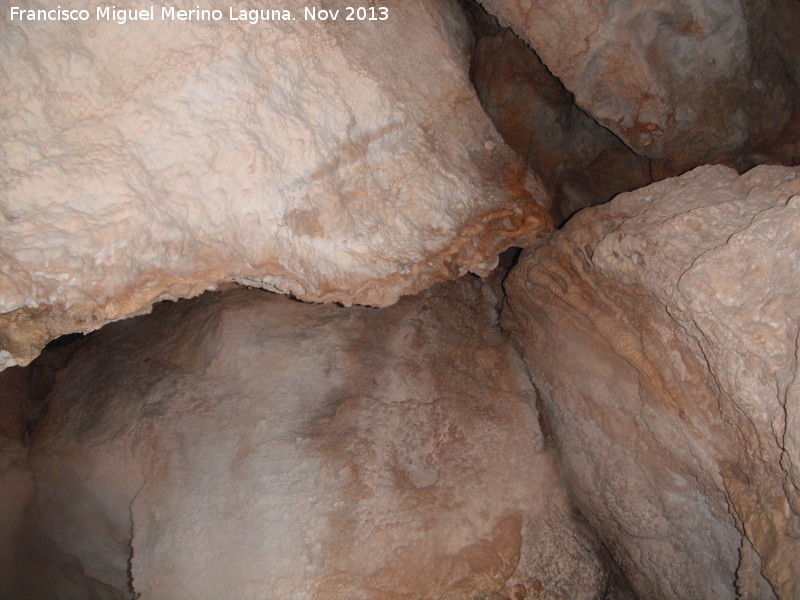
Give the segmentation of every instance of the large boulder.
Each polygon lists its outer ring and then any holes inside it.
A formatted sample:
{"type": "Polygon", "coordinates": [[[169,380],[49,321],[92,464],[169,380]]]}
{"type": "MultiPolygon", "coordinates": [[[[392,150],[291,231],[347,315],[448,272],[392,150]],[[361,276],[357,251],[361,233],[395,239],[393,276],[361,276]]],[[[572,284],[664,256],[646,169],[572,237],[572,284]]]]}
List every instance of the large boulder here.
{"type": "Polygon", "coordinates": [[[682,0],[674,3],[661,0],[636,0],[628,3],[611,0],[578,0],[570,2],[532,2],[528,0],[480,0],[483,5],[530,43],[547,66],[574,95],[579,106],[625,141],[634,151],[660,162],[659,172],[676,172],[711,161],[730,159],[743,150],[770,139],[785,127],[798,100],[797,76],[800,72],[794,59],[800,46],[797,39],[780,31],[793,31],[789,25],[800,20],[800,7],[795,0],[682,0]]]}
{"type": "MultiPolygon", "coordinates": [[[[28,363],[47,341],[69,331],[90,331],[109,321],[148,311],[154,301],[191,296],[233,280],[316,301],[388,305],[401,296],[469,271],[486,275],[513,240],[548,228],[547,199],[537,178],[520,165],[483,112],[468,78],[470,34],[457,5],[449,0],[411,0],[391,5],[386,20],[347,21],[346,2],[327,2],[325,9],[341,11],[337,21],[306,20],[303,2],[291,0],[274,12],[297,19],[256,23],[229,20],[229,2],[213,0],[202,9],[221,11],[221,20],[162,21],[161,5],[154,6],[156,21],[97,20],[92,6],[89,21],[35,21],[5,18],[0,21],[0,113],[0,367],[28,363]]],[[[33,0],[25,9],[54,9],[47,1],[33,0]]],[[[114,15],[123,15],[135,2],[116,2],[114,15]]],[[[196,3],[185,0],[176,7],[196,9],[196,3]]]]}
{"type": "Polygon", "coordinates": [[[567,481],[582,512],[599,533],[641,597],[657,599],[690,598],[748,598],[800,598],[800,443],[800,379],[798,343],[800,328],[800,168],[758,167],[742,176],[725,167],[701,167],[681,177],[662,181],[579,213],[545,245],[526,254],[506,282],[510,302],[503,321],[521,339],[526,360],[542,399],[544,420],[551,429],[567,481]]]}
{"type": "MultiPolygon", "coordinates": [[[[74,569],[109,587],[108,599],[123,595],[174,599],[264,598],[381,600],[416,598],[467,599],[488,597],[602,599],[607,577],[594,540],[576,520],[538,425],[534,391],[522,360],[497,326],[493,288],[485,281],[472,277],[437,286],[385,309],[305,304],[259,290],[240,289],[159,307],[150,315],[109,325],[83,344],[57,378],[46,416],[35,433],[30,455],[36,479],[40,529],[62,557],[71,556],[74,569]]],[[[34,577],[15,597],[49,599],[55,582],[34,577]]]]}

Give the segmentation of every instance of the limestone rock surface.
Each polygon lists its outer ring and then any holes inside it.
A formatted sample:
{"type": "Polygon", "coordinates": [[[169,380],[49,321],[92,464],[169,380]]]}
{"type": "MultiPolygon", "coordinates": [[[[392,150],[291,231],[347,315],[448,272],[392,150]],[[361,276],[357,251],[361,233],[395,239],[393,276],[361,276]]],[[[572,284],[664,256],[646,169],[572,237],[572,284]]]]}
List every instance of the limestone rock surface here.
{"type": "MultiPolygon", "coordinates": [[[[292,294],[302,299],[380,305],[467,271],[486,274],[513,239],[548,228],[547,201],[537,178],[521,166],[482,111],[468,78],[470,34],[458,7],[448,0],[412,0],[391,4],[386,21],[346,21],[345,2],[325,2],[325,10],[341,10],[338,21],[305,21],[304,3],[292,0],[281,6],[298,20],[251,23],[229,20],[229,2],[211,0],[201,8],[221,10],[222,20],[163,21],[156,4],[156,20],[119,23],[112,21],[0,21],[0,158],[0,367],[28,363],[47,341],[69,331],[90,331],[109,321],[148,311],[153,301],[192,296],[230,280],[292,294]]],[[[114,5],[119,12],[140,4],[121,0],[114,5]]],[[[25,7],[53,9],[49,3],[33,0],[25,7]]],[[[197,8],[189,0],[173,3],[179,9],[197,8]]]]}
{"type": "MultiPolygon", "coordinates": [[[[35,431],[31,453],[42,532],[75,569],[110,588],[107,597],[218,599],[222,598],[363,599],[471,599],[503,594],[507,597],[592,599],[602,597],[607,578],[594,541],[577,523],[538,426],[533,390],[522,360],[497,326],[496,297],[489,282],[472,277],[441,285],[384,309],[305,304],[259,290],[240,289],[159,306],[151,315],[112,324],[91,336],[58,375],[46,416],[35,431]]],[[[52,581],[40,581],[37,589],[19,590],[16,598],[50,598],[52,581]]]]}
{"type": "Polygon", "coordinates": [[[508,280],[509,306],[503,321],[522,341],[526,360],[542,398],[544,419],[549,425],[574,499],[629,576],[635,592],[645,598],[799,598],[800,584],[796,566],[800,560],[800,402],[798,338],[800,326],[800,168],[758,167],[741,176],[726,167],[701,167],[679,178],[665,180],[580,212],[545,245],[525,255],[508,280]]]}
{"type": "Polygon", "coordinates": [[[783,130],[798,99],[796,54],[798,42],[781,33],[800,16],[800,7],[795,1],[723,0],[684,0],[677,2],[650,0],[619,2],[612,0],[580,0],[572,2],[532,2],[528,0],[480,0],[483,5],[530,43],[541,59],[575,96],[578,104],[604,126],[613,131],[636,152],[662,162],[665,172],[674,172],[735,155],[744,147],[760,143],[783,130]]]}
{"type": "Polygon", "coordinates": [[[609,130],[601,126],[575,104],[574,97],[549,71],[527,44],[509,28],[500,28],[478,37],[472,60],[471,75],[482,104],[508,145],[517,152],[539,173],[552,198],[551,213],[558,225],[579,209],[607,201],[619,193],[643,186],[651,182],[649,160],[636,154],[609,130]]]}

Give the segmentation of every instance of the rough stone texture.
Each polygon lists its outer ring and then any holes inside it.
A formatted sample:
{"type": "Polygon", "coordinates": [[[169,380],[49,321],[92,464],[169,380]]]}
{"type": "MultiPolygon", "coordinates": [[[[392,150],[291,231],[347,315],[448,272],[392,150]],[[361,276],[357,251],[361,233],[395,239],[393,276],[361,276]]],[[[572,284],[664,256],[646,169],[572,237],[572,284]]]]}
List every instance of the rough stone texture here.
{"type": "Polygon", "coordinates": [[[480,0],[484,6],[528,41],[548,67],[576,97],[576,102],[600,123],[613,131],[638,153],[663,162],[661,172],[674,172],[738,154],[743,148],[769,139],[786,125],[798,97],[797,81],[798,65],[792,61],[799,47],[796,34],[791,40],[785,24],[798,21],[800,6],[795,0],[683,0],[677,3],[660,0],[636,0],[628,3],[615,0],[580,0],[572,2],[532,2],[528,0],[480,0]]]}
{"type": "MultiPolygon", "coordinates": [[[[441,285],[384,309],[305,304],[258,290],[240,289],[157,307],[152,315],[113,324],[92,335],[58,376],[46,417],[35,432],[31,451],[42,532],[79,571],[111,588],[105,597],[217,599],[221,598],[364,599],[474,599],[497,593],[511,598],[588,599],[604,597],[605,575],[592,540],[572,518],[570,504],[544,443],[533,402],[535,395],[522,360],[497,327],[496,297],[490,282],[473,277],[441,285]]],[[[59,580],[33,578],[32,588],[19,590],[16,598],[48,599],[59,580]]]]}
{"type": "Polygon", "coordinates": [[[582,211],[545,245],[525,255],[508,280],[509,306],[503,321],[523,342],[526,361],[542,398],[544,419],[551,428],[567,480],[584,515],[597,530],[641,598],[749,598],[800,598],[800,579],[796,567],[800,558],[800,392],[798,373],[800,322],[800,168],[759,167],[740,177],[727,167],[703,167],[582,211]]]}
{"type": "Polygon", "coordinates": [[[508,145],[523,157],[541,176],[552,198],[551,213],[557,225],[582,208],[604,202],[621,192],[641,187],[651,182],[649,160],[635,153],[610,131],[602,127],[576,106],[573,97],[547,69],[529,46],[508,28],[499,28],[478,36],[472,60],[471,75],[482,104],[508,145]]]}
{"type": "MultiPolygon", "coordinates": [[[[538,179],[522,167],[483,113],[467,75],[470,34],[457,6],[446,0],[411,0],[392,4],[388,21],[353,22],[305,22],[300,0],[283,3],[299,20],[253,24],[227,21],[229,3],[213,0],[202,8],[221,8],[226,17],[221,22],[38,22],[0,21],[0,244],[0,367],[28,363],[48,340],[68,331],[90,331],[111,320],[148,311],[154,301],[192,296],[231,280],[285,292],[304,299],[381,305],[467,271],[488,274],[499,252],[518,238],[549,227],[546,211],[533,200],[548,204],[538,179]]],[[[33,0],[26,8],[54,8],[47,2],[33,0]]],[[[343,10],[345,3],[331,1],[324,7],[343,10]]],[[[174,5],[195,9],[189,0],[174,5]]],[[[118,10],[135,4],[117,1],[118,10]]]]}

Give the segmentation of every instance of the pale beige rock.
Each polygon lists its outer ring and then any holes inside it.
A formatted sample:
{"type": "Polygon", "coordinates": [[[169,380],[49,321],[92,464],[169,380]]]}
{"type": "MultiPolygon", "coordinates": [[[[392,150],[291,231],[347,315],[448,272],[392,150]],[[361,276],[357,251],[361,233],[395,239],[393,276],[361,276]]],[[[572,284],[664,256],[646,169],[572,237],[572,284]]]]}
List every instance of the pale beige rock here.
{"type": "Polygon", "coordinates": [[[600,599],[606,579],[593,542],[572,519],[570,505],[538,426],[533,391],[523,363],[496,324],[496,297],[489,282],[471,277],[438,286],[383,310],[305,304],[258,290],[236,290],[158,307],[150,316],[109,325],[87,342],[58,376],[45,420],[37,430],[31,452],[44,532],[92,578],[146,598],[264,598],[377,600],[417,598],[468,599],[527,590],[529,598],[600,599]],[[129,558],[132,586],[127,588],[129,558]]]}
{"type": "MultiPolygon", "coordinates": [[[[89,331],[118,318],[147,312],[154,301],[192,296],[231,280],[292,294],[302,299],[381,305],[467,271],[486,274],[513,239],[548,227],[546,212],[533,200],[548,203],[535,176],[521,167],[480,108],[468,78],[469,31],[450,0],[411,0],[391,5],[387,21],[347,22],[344,2],[326,2],[325,9],[342,10],[338,22],[305,21],[302,1],[292,0],[282,4],[298,21],[249,23],[228,21],[229,2],[214,0],[202,6],[223,11],[222,21],[162,22],[36,22],[0,20],[0,111],[0,327],[0,367],[29,362],[45,342],[67,331],[89,331]]],[[[50,3],[33,0],[26,8],[53,8],[50,3]]],[[[140,4],[117,1],[117,10],[140,4]]],[[[196,8],[188,0],[174,6],[196,8]]]]}
{"type": "Polygon", "coordinates": [[[615,132],[636,152],[664,162],[666,170],[677,171],[734,155],[746,147],[769,139],[786,125],[799,95],[796,82],[786,74],[799,72],[786,47],[798,48],[798,43],[776,32],[800,17],[797,2],[748,0],[685,0],[678,2],[651,0],[616,2],[609,0],[580,0],[569,2],[532,2],[528,0],[480,0],[483,5],[530,43],[547,66],[575,96],[577,103],[601,124],[615,132]]]}
{"type": "Polygon", "coordinates": [[[725,167],[705,167],[618,197],[608,204],[582,211],[545,245],[524,257],[507,282],[510,309],[504,321],[520,337],[574,497],[625,570],[639,595],[648,598],[772,598],[800,598],[800,523],[798,343],[800,328],[800,280],[795,276],[800,259],[800,168],[759,167],[740,177],[725,167]]]}

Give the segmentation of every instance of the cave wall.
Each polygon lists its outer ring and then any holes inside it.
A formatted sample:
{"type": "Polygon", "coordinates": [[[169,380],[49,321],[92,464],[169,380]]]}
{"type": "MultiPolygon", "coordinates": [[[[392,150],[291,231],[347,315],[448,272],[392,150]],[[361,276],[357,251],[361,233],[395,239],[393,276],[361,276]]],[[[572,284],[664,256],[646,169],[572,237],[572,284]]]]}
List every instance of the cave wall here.
{"type": "Polygon", "coordinates": [[[467,3],[467,11],[476,40],[471,63],[471,77],[482,105],[507,144],[516,152],[539,174],[551,198],[550,211],[557,227],[580,209],[607,201],[617,194],[644,186],[652,181],[652,165],[648,158],[635,152],[611,131],[601,125],[575,103],[575,98],[553,74],[530,47],[509,28],[500,26],[495,19],[480,9],[479,5],[467,3]]]}
{"type": "Polygon", "coordinates": [[[640,598],[750,598],[798,598],[800,582],[795,569],[800,552],[800,480],[797,427],[800,318],[800,288],[795,274],[800,255],[800,172],[797,168],[759,167],[742,176],[725,167],[702,167],[685,175],[616,197],[611,203],[582,211],[545,245],[525,254],[507,282],[508,306],[503,322],[521,341],[573,497],[629,575],[640,598]]]}
{"type": "Polygon", "coordinates": [[[800,598],[800,496],[798,220],[798,170],[753,164],[800,161],[800,5],[794,0],[715,0],[545,3],[482,0],[499,21],[465,19],[456,0],[403,0],[386,23],[284,22],[262,27],[209,23],[74,24],[0,22],[1,121],[0,126],[0,369],[30,362],[50,339],[149,311],[158,300],[190,297],[235,282],[326,304],[310,306],[260,290],[236,290],[160,308],[150,317],[118,323],[62,352],[51,347],[29,371],[15,367],[0,374],[0,587],[14,598],[259,597],[277,592],[291,598],[710,598],[800,598]],[[486,277],[509,244],[527,247],[501,292],[495,279],[433,285],[472,272],[486,277]],[[664,179],[576,215],[549,238],[552,224],[615,193],[664,179]],[[498,328],[497,304],[508,295],[500,325],[515,335],[522,359],[498,328]]]}
{"type": "Polygon", "coordinates": [[[50,395],[48,412],[36,429],[30,452],[40,537],[27,541],[52,550],[22,564],[15,598],[49,599],[70,586],[106,586],[97,598],[255,598],[338,599],[472,598],[488,596],[593,599],[603,595],[608,579],[595,537],[574,518],[551,453],[545,449],[526,367],[497,325],[497,288],[477,278],[464,278],[381,310],[305,304],[258,290],[239,289],[160,307],[151,315],[107,326],[84,343],[61,372],[50,395]]]}
{"type": "Polygon", "coordinates": [[[583,0],[575,2],[529,2],[525,0],[480,0],[483,6],[527,41],[550,70],[575,97],[576,103],[599,123],[616,134],[634,151],[655,161],[656,173],[675,174],[698,165],[737,157],[741,153],[773,141],[796,117],[800,64],[795,60],[800,44],[795,36],[786,35],[800,20],[800,8],[795,0],[686,0],[679,2],[640,0],[631,2],[583,0]]]}
{"type": "MultiPolygon", "coordinates": [[[[528,245],[551,227],[545,209],[560,223],[582,207],[707,162],[727,162],[741,171],[760,163],[800,161],[800,42],[791,33],[800,22],[800,8],[795,0],[665,3],[660,1],[530,4],[513,0],[488,0],[481,4],[517,33],[482,31],[476,43],[456,0],[410,1],[391,6],[391,18],[381,22],[306,21],[300,3],[294,0],[284,7],[299,19],[255,27],[245,22],[59,22],[56,36],[53,23],[3,20],[0,48],[6,85],[0,100],[6,118],[0,127],[0,253],[0,368],[29,363],[49,340],[72,331],[90,331],[116,319],[147,312],[154,301],[192,296],[231,281],[291,294],[301,299],[381,306],[466,271],[486,275],[504,247],[528,245]],[[468,75],[473,50],[472,76],[486,111],[516,154],[502,140],[479,104],[468,75]]],[[[328,10],[344,9],[339,1],[326,4],[328,10]]],[[[215,0],[207,8],[227,8],[215,0]]]]}
{"type": "MultiPolygon", "coordinates": [[[[116,319],[146,312],[154,301],[192,296],[233,280],[315,301],[388,305],[399,297],[470,271],[486,275],[512,240],[549,229],[548,198],[539,181],[506,146],[479,105],[467,74],[471,35],[457,5],[447,0],[413,0],[392,5],[391,18],[380,22],[304,22],[302,1],[286,2],[299,20],[253,25],[236,22],[55,22],[0,21],[0,61],[2,72],[0,160],[0,367],[29,363],[49,340],[71,331],[90,331],[116,319]]],[[[222,0],[209,2],[205,8],[229,10],[222,0]]],[[[33,1],[30,8],[48,8],[44,1],[33,1]]],[[[328,9],[342,9],[345,3],[329,2],[328,9]]],[[[135,6],[136,2],[119,2],[118,9],[135,6]]],[[[189,0],[175,6],[195,7],[189,0]]]]}

